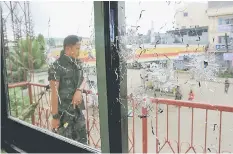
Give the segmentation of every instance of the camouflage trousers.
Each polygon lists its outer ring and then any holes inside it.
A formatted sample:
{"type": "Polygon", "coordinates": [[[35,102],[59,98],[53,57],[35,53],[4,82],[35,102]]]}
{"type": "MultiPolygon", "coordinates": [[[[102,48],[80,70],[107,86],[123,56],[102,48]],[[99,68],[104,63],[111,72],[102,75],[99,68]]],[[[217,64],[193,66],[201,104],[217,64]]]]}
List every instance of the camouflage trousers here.
{"type": "Polygon", "coordinates": [[[225,93],[228,93],[229,86],[227,85],[225,85],[225,93]]]}
{"type": "Polygon", "coordinates": [[[175,96],[175,100],[181,100],[182,99],[182,95],[180,94],[176,94],[175,96]]]}
{"type": "Polygon", "coordinates": [[[58,130],[58,134],[63,136],[74,140],[84,144],[87,144],[87,138],[86,125],[85,118],[82,112],[79,108],[73,109],[73,105],[71,108],[72,109],[60,111],[59,113],[61,117],[60,118],[60,126],[58,130]]]}

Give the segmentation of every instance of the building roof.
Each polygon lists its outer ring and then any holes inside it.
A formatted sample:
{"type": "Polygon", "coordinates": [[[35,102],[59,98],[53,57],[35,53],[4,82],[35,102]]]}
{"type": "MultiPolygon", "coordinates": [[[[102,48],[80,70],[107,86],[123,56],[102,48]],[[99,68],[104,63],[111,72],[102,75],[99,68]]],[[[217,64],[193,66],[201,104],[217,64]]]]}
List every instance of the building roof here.
{"type": "Polygon", "coordinates": [[[204,26],[202,27],[198,27],[194,28],[196,27],[192,28],[194,27],[189,28],[179,29],[167,31],[167,33],[173,33],[182,32],[186,32],[192,30],[203,30],[208,29],[208,26],[204,26]]]}

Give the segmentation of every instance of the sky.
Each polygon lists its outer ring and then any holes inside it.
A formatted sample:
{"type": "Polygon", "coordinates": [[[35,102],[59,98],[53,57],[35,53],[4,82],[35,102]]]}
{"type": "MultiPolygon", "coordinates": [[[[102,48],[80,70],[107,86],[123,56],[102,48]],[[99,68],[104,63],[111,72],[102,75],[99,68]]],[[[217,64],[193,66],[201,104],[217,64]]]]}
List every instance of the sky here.
{"type": "MultiPolygon", "coordinates": [[[[50,37],[64,37],[70,34],[77,34],[84,37],[90,37],[92,33],[92,30],[90,26],[94,21],[93,9],[93,2],[89,1],[83,2],[76,2],[68,1],[66,2],[31,2],[31,10],[33,18],[34,25],[34,29],[36,34],[41,33],[46,36],[50,35],[50,37]],[[50,18],[50,23],[49,34],[48,33],[48,22],[50,18]]],[[[142,2],[134,1],[126,2],[126,10],[125,8],[126,22],[127,26],[134,26],[139,25],[140,27],[139,32],[146,34],[148,30],[152,27],[152,21],[154,21],[154,26],[155,30],[158,30],[166,24],[164,28],[160,30],[162,32],[172,28],[172,21],[174,21],[174,5],[168,5],[165,1],[161,2],[155,1],[142,2]],[[141,10],[145,10],[142,14],[141,19],[137,22],[140,16],[141,10]]]]}
{"type": "MultiPolygon", "coordinates": [[[[93,30],[91,26],[94,22],[93,5],[93,1],[52,1],[30,1],[30,8],[34,27],[34,31],[36,35],[40,33],[46,37],[54,37],[63,38],[71,34],[75,34],[84,37],[91,37],[93,34],[93,30]]],[[[175,21],[174,16],[177,8],[182,7],[184,2],[178,2],[178,4],[174,1],[145,1],[141,2],[137,1],[125,1],[125,9],[126,23],[127,27],[136,26],[141,26],[138,30],[139,34],[140,33],[146,34],[148,30],[152,28],[152,21],[153,23],[154,31],[162,33],[170,30],[174,26],[173,22],[175,21]],[[141,12],[141,10],[145,10],[142,14],[140,20],[138,20],[141,12]]]]}

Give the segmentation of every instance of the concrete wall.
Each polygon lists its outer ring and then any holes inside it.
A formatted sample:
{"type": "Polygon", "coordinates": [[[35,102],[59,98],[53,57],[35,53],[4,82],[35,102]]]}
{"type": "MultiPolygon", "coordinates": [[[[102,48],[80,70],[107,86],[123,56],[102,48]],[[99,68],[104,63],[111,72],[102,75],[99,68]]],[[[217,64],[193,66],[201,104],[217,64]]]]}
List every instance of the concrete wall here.
{"type": "Polygon", "coordinates": [[[214,8],[226,7],[233,6],[233,1],[209,1],[208,4],[208,8],[211,8],[209,9],[214,8]]]}
{"type": "Polygon", "coordinates": [[[176,9],[177,14],[176,14],[175,18],[176,24],[176,28],[180,28],[178,29],[185,28],[182,26],[185,26],[187,28],[193,27],[197,25],[200,27],[207,26],[209,25],[209,22],[207,14],[208,5],[207,3],[203,3],[194,2],[190,3],[183,3],[185,4],[181,7],[176,9]],[[184,16],[184,13],[188,13],[188,15],[186,16],[184,16]]]}

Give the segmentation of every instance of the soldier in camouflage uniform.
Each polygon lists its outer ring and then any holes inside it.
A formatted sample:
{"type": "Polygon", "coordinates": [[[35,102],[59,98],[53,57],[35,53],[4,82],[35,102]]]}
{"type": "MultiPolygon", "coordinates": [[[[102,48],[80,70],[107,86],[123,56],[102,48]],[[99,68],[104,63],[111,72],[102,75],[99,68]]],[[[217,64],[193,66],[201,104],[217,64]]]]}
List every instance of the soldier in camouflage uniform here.
{"type": "Polygon", "coordinates": [[[182,98],[182,93],[180,87],[181,86],[177,86],[175,94],[175,100],[181,100],[182,98]]]}
{"type": "Polygon", "coordinates": [[[84,102],[82,98],[82,92],[84,83],[82,65],[81,60],[77,59],[80,48],[80,40],[76,35],[72,35],[64,38],[64,49],[65,50],[61,51],[60,58],[53,63],[50,67],[48,73],[48,79],[50,83],[52,93],[51,94],[52,112],[53,116],[52,125],[53,129],[59,134],[65,137],[75,140],[84,144],[87,144],[86,129],[85,118],[82,112],[84,108],[84,102]]]}

